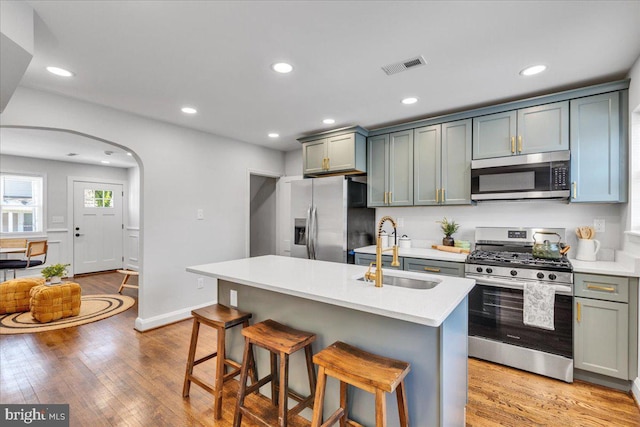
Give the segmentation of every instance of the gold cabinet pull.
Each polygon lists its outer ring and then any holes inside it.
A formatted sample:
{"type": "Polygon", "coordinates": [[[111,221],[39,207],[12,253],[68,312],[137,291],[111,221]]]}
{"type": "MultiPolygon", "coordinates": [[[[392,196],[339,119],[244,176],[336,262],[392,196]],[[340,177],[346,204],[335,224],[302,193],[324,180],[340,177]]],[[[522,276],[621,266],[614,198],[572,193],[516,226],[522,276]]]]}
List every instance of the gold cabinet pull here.
{"type": "Polygon", "coordinates": [[[427,271],[431,272],[435,272],[437,273],[441,271],[441,269],[440,268],[430,267],[424,267],[424,270],[427,271]]]}
{"type": "Polygon", "coordinates": [[[393,203],[392,194],[392,192],[387,193],[389,194],[388,199],[388,203],[391,204],[393,203]]]}
{"type": "Polygon", "coordinates": [[[322,170],[326,170],[326,158],[323,158],[322,163],[322,170]]]}
{"type": "Polygon", "coordinates": [[[330,168],[330,158],[326,158],[326,170],[328,171],[330,168]]]}
{"type": "Polygon", "coordinates": [[[445,190],[443,187],[441,190],[441,200],[442,198],[441,202],[444,203],[445,201],[445,190]]]}
{"type": "Polygon", "coordinates": [[[577,184],[574,180],[574,182],[572,182],[572,187],[573,199],[576,199],[577,197],[577,184]]]}
{"type": "Polygon", "coordinates": [[[439,197],[440,189],[436,189],[436,200],[435,198],[436,203],[439,203],[439,197]]]}
{"type": "Polygon", "coordinates": [[[515,154],[515,138],[513,135],[511,138],[511,150],[512,154],[515,154]]]}
{"type": "Polygon", "coordinates": [[[606,286],[601,286],[597,285],[587,284],[587,289],[591,290],[595,290],[609,292],[615,292],[615,288],[614,287],[606,286]]]}
{"type": "Polygon", "coordinates": [[[387,192],[384,192],[383,199],[383,204],[387,204],[387,192]]]}
{"type": "Polygon", "coordinates": [[[523,148],[523,139],[521,135],[519,135],[518,138],[518,152],[522,152],[523,148]]]}
{"type": "Polygon", "coordinates": [[[580,302],[577,302],[577,321],[580,322],[581,322],[581,306],[580,302]]]}

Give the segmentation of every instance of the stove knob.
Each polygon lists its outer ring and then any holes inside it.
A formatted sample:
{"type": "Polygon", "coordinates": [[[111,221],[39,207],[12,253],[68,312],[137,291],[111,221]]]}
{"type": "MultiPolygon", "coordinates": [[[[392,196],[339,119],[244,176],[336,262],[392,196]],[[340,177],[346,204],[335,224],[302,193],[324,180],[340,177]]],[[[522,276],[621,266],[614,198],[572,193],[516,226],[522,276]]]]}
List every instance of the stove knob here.
{"type": "Polygon", "coordinates": [[[542,279],[544,278],[544,274],[540,272],[538,274],[537,272],[537,277],[538,279],[542,279]]]}
{"type": "Polygon", "coordinates": [[[558,277],[554,274],[552,272],[549,276],[550,281],[551,280],[554,280],[558,277]]]}
{"type": "Polygon", "coordinates": [[[493,272],[492,268],[487,268],[486,271],[489,275],[490,274],[493,272]]]}
{"type": "Polygon", "coordinates": [[[515,270],[511,270],[510,272],[511,276],[515,276],[517,275],[517,271],[515,270]]]}
{"type": "Polygon", "coordinates": [[[476,270],[479,274],[480,273],[483,271],[482,267],[477,267],[476,270]]]}

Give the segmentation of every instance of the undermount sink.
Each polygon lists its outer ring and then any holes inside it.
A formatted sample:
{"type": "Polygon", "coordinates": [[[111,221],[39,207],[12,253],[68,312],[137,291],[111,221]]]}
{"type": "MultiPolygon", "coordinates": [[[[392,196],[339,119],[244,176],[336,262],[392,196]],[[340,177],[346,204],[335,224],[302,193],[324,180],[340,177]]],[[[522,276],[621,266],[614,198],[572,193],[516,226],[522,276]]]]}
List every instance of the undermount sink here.
{"type": "MultiPolygon", "coordinates": [[[[387,285],[415,289],[424,290],[431,289],[437,286],[441,281],[427,280],[423,280],[419,279],[396,276],[385,274],[383,277],[383,285],[387,285]]],[[[356,280],[365,281],[364,277],[361,277],[356,280]]]]}

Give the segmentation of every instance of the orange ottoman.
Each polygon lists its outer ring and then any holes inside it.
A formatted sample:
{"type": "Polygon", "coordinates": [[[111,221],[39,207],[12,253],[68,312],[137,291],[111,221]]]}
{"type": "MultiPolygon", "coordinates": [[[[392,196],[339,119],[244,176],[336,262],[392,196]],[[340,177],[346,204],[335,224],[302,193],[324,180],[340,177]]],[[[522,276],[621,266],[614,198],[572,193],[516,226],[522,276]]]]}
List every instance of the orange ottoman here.
{"type": "Polygon", "coordinates": [[[36,286],[44,285],[46,279],[42,278],[17,278],[0,283],[0,315],[19,312],[25,312],[30,310],[30,290],[36,286]]]}
{"type": "Polygon", "coordinates": [[[31,303],[30,308],[33,318],[41,323],[45,323],[60,319],[78,315],[80,311],[81,299],[81,288],[78,283],[70,282],[64,284],[49,286],[43,285],[31,289],[31,303]]]}

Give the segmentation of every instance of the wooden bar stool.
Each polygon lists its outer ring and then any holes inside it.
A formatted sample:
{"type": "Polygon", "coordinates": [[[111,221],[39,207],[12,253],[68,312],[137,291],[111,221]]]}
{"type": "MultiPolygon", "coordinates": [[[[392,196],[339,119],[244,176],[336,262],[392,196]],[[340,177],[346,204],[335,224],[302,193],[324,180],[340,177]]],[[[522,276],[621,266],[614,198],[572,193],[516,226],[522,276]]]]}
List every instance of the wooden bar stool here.
{"type": "Polygon", "coordinates": [[[128,270],[117,270],[117,272],[125,275],[121,284],[119,288],[118,293],[121,293],[124,287],[139,289],[138,285],[132,285],[128,284],[128,281],[131,276],[139,276],[139,272],[138,271],[128,270]]]}
{"type": "MultiPolygon", "coordinates": [[[[241,365],[235,361],[225,358],[225,345],[226,329],[242,324],[243,328],[248,327],[252,314],[244,312],[219,304],[209,306],[191,311],[194,319],[191,339],[183,389],[183,397],[188,397],[192,381],[214,395],[214,419],[221,419],[223,384],[239,374],[241,365]],[[215,352],[195,360],[200,324],[202,323],[217,330],[217,347],[215,352]],[[194,366],[209,360],[217,356],[215,382],[213,386],[193,375],[194,366]],[[233,368],[229,373],[225,373],[226,365],[233,368]]],[[[257,381],[253,365],[253,358],[249,354],[249,364],[253,382],[257,381]]]]}
{"type": "Polygon", "coordinates": [[[233,427],[240,427],[243,415],[266,426],[272,426],[287,427],[287,415],[295,415],[307,407],[311,408],[313,404],[316,384],[315,370],[313,365],[311,344],[315,341],[317,335],[288,327],[269,319],[243,329],[242,333],[245,337],[245,344],[241,376],[233,427]],[[288,389],[288,370],[289,356],[304,347],[310,390],[310,395],[305,397],[288,389]],[[250,359],[254,345],[270,351],[270,359],[271,373],[248,387],[246,382],[250,359]],[[277,420],[271,412],[261,410],[252,413],[244,404],[244,400],[247,395],[257,391],[256,390],[271,381],[272,403],[278,406],[277,420]],[[287,410],[289,397],[299,403],[290,410],[287,410]],[[280,359],[278,380],[278,370],[277,355],[280,359]]]}
{"type": "Polygon", "coordinates": [[[347,386],[351,385],[375,394],[376,420],[376,427],[386,426],[386,404],[385,393],[396,391],[400,423],[400,427],[409,427],[408,410],[404,380],[410,369],[410,365],[405,362],[372,354],[347,344],[338,341],[314,355],[313,362],[319,366],[317,387],[311,427],[328,427],[340,420],[340,426],[350,425],[361,426],[348,418],[347,386]],[[340,380],[340,407],[322,424],[322,418],[327,375],[340,380]]]}

